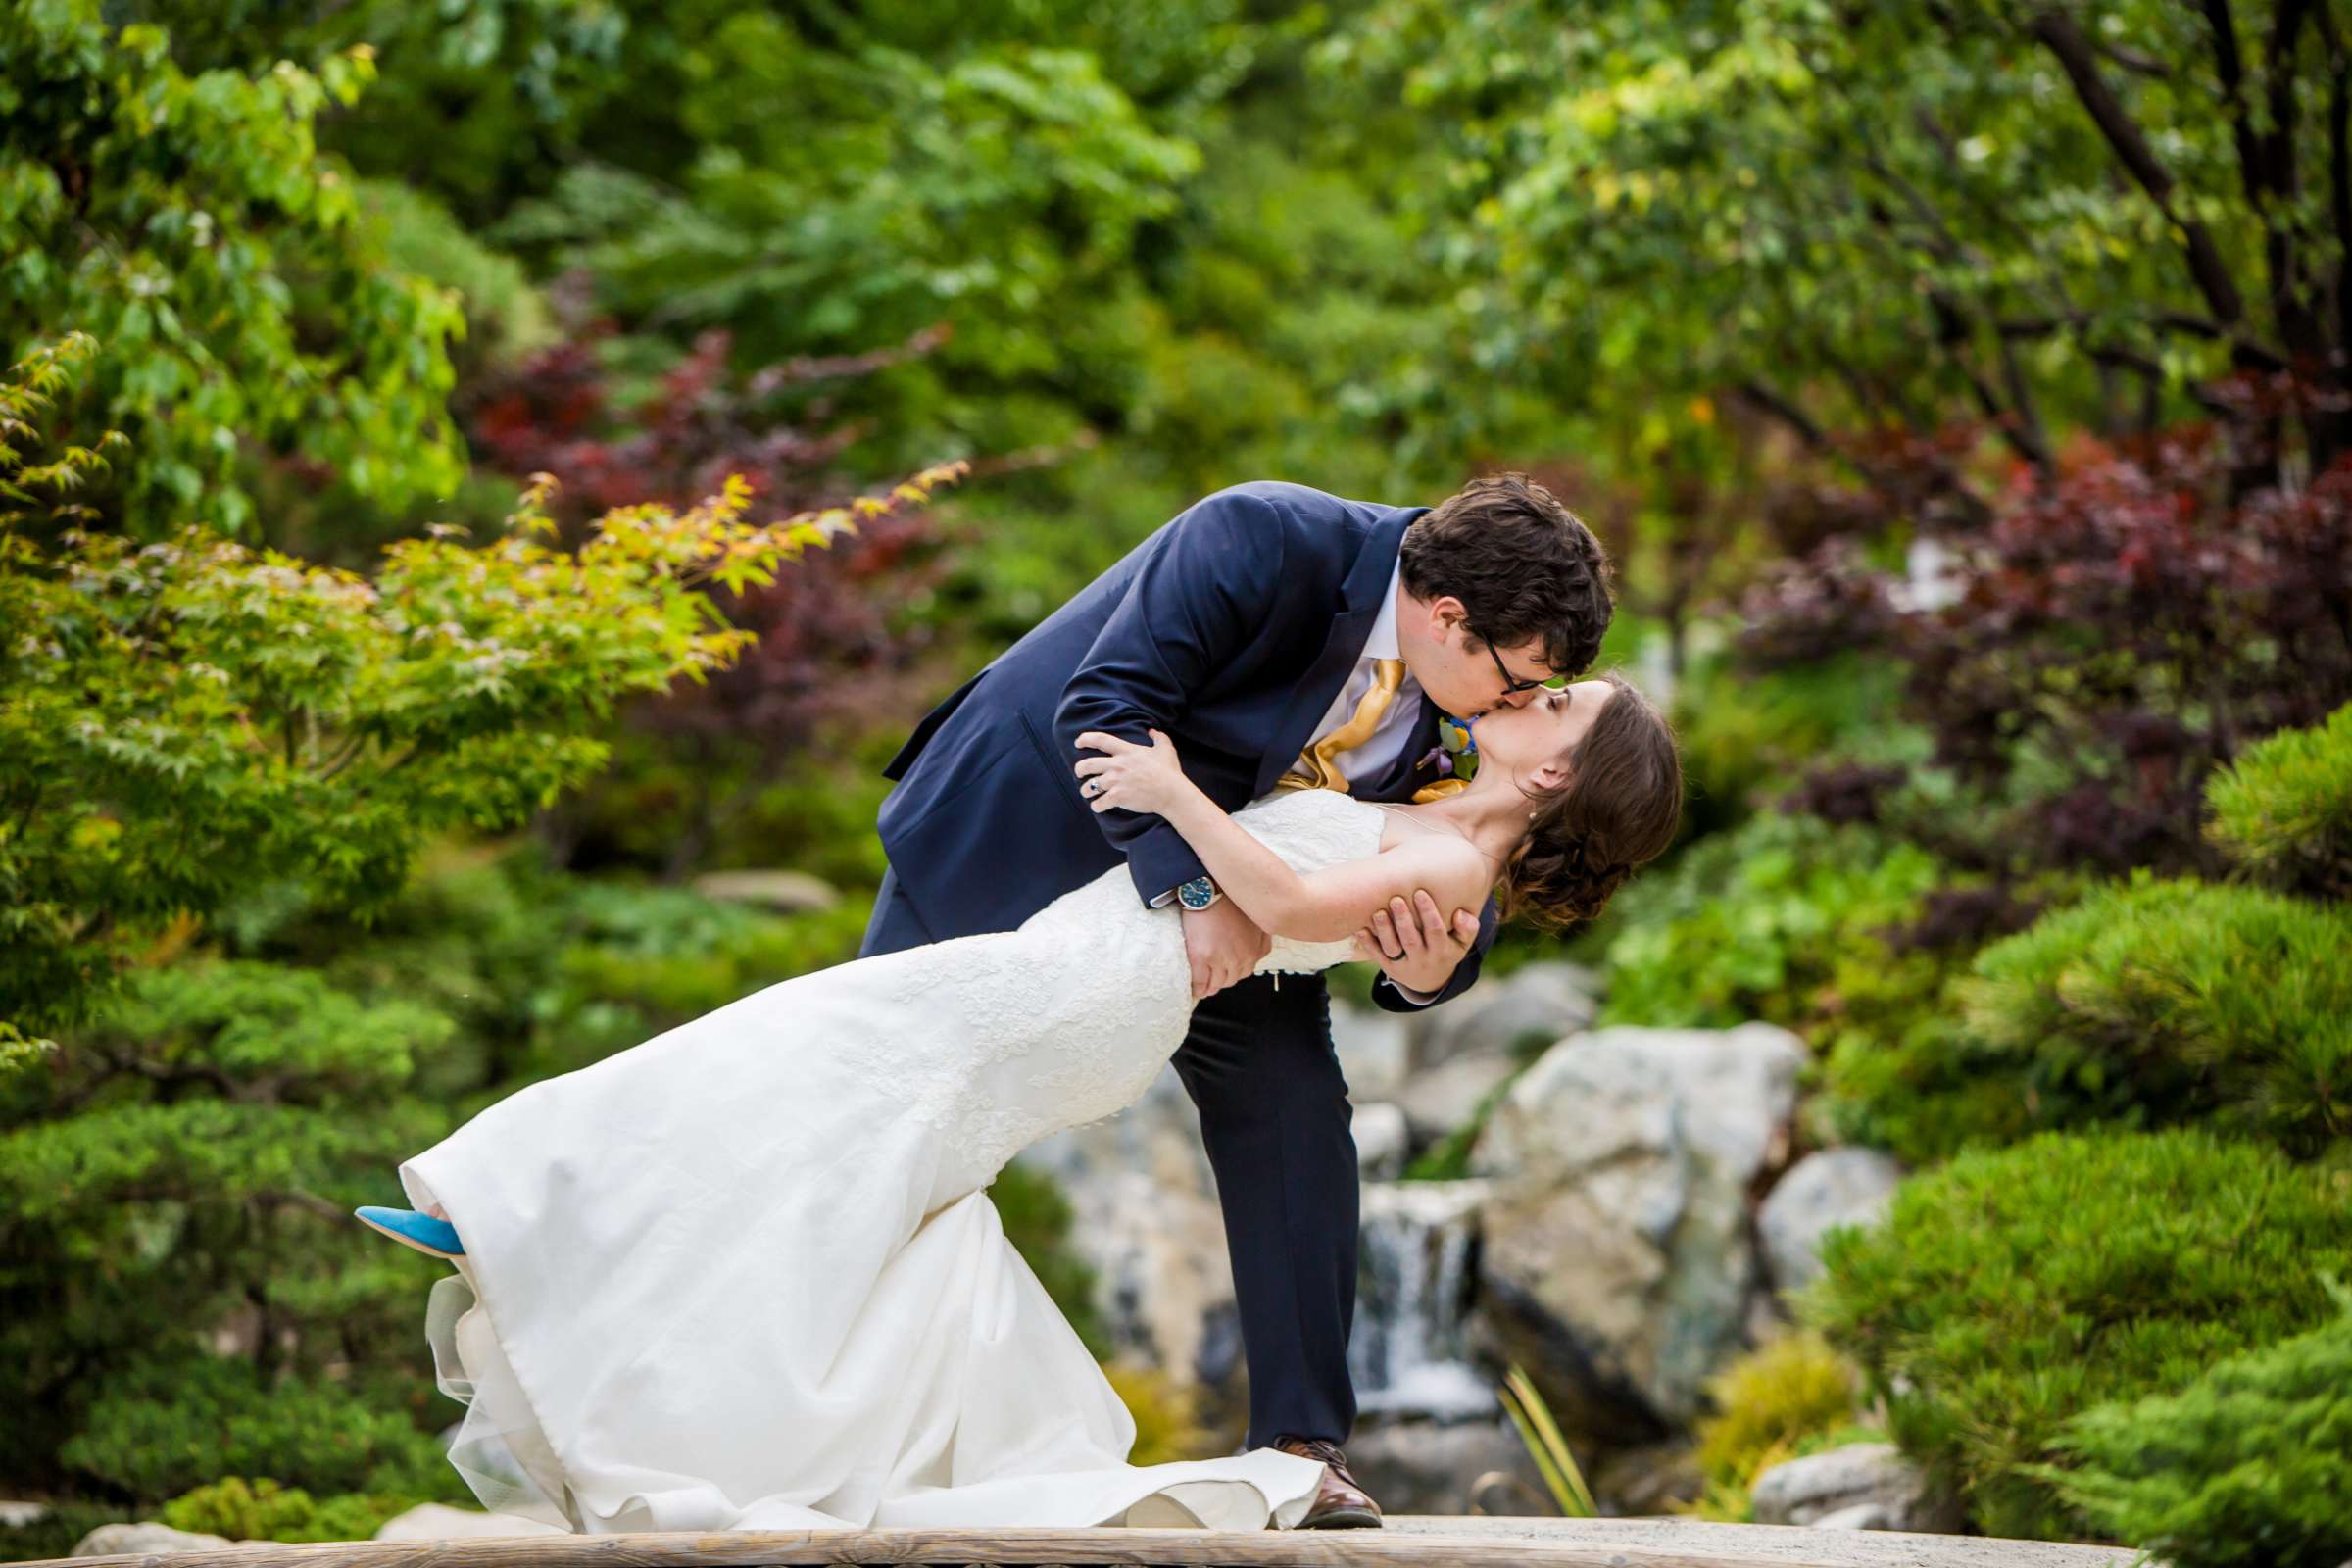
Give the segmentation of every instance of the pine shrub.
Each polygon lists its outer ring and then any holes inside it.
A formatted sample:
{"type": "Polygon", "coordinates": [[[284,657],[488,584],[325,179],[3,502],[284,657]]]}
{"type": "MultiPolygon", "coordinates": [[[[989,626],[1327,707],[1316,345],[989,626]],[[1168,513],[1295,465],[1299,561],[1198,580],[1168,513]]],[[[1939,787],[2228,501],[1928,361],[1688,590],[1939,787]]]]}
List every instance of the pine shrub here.
{"type": "Polygon", "coordinates": [[[267,1379],[243,1361],[202,1354],[156,1360],[117,1375],[92,1402],[80,1430],[59,1452],[63,1464],[143,1499],[180,1495],[222,1475],[298,1474],[323,1492],[363,1492],[420,1499],[461,1501],[466,1494],[432,1435],[419,1429],[398,1404],[386,1405],[371,1389],[352,1389],[321,1379],[267,1379]]]}
{"type": "Polygon", "coordinates": [[[1960,1497],[1985,1534],[2035,1539],[2082,1539],[2098,1529],[2036,1465],[2068,1467],[2059,1438],[2068,1418],[2100,1404],[2186,1387],[2218,1360],[2314,1327],[2333,1311],[2320,1274],[2352,1265],[2352,1230],[2343,1223],[2352,1188],[2344,1172],[2292,1163],[2276,1150],[2189,1128],[2153,1133],[2045,1134],[2002,1150],[1973,1152],[1902,1184],[1884,1226],[1834,1231],[1825,1246],[1826,1275],[1798,1300],[1801,1314],[1864,1368],[1872,1394],[1886,1401],[1892,1435],[1937,1486],[1960,1497]]]}
{"type": "Polygon", "coordinates": [[[1962,986],[1969,1069],[2007,1081],[2031,1129],[2106,1123],[2157,1126],[2211,1120],[2217,1131],[2258,1137],[2307,1157],[2352,1130],[2352,906],[2328,906],[2256,889],[2141,877],[2106,888],[1980,954],[1971,982],[1962,986]]]}
{"type": "Polygon", "coordinates": [[[2205,797],[2211,814],[2206,835],[2258,876],[2286,888],[2335,900],[2352,899],[2352,705],[2346,705],[2316,727],[2278,732],[2246,750],[2230,768],[2210,780],[2205,797]]]}
{"type": "Polygon", "coordinates": [[[2113,1535],[2157,1554],[2172,1568],[2330,1568],[2352,1557],[2352,1294],[2337,1289],[2340,1315],[2318,1329],[2220,1362],[2181,1390],[2095,1407],[2074,1419],[2056,1441],[2074,1468],[2045,1471],[2063,1496],[2113,1535]]]}

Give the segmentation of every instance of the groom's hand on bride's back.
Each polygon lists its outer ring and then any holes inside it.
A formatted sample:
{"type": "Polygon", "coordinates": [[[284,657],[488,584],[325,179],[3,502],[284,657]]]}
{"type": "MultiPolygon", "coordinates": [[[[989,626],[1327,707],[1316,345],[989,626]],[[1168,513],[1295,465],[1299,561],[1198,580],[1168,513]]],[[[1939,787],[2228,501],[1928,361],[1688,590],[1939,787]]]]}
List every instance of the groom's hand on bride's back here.
{"type": "Polygon", "coordinates": [[[1227,898],[1202,910],[1183,909],[1182,922],[1191,973],[1193,999],[1197,1002],[1247,978],[1270,950],[1270,937],[1227,898]]]}

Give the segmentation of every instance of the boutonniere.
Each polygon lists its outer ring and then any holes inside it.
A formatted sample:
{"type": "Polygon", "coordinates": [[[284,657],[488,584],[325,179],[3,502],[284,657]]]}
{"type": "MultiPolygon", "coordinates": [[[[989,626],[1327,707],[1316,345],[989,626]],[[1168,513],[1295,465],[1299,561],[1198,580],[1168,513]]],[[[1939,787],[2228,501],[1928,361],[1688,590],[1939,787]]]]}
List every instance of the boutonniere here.
{"type": "Polygon", "coordinates": [[[1471,722],[1441,715],[1438,722],[1439,746],[1433,748],[1420,759],[1418,765],[1424,768],[1434,766],[1441,777],[1452,777],[1466,783],[1476,775],[1478,757],[1471,722]]]}

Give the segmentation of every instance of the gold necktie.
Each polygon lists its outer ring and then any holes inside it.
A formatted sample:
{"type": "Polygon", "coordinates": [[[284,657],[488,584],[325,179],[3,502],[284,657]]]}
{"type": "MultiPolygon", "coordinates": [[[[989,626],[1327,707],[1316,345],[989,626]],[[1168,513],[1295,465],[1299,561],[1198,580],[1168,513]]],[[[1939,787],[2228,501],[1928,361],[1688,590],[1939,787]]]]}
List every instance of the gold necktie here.
{"type": "Polygon", "coordinates": [[[1309,745],[1278,782],[1277,789],[1326,788],[1348,794],[1349,780],[1332,761],[1338,754],[1357,747],[1372,736],[1401,684],[1406,667],[1400,659],[1376,660],[1374,678],[1349,720],[1327,736],[1309,745]]]}
{"type": "MultiPolygon", "coordinates": [[[[1279,779],[1275,789],[1328,788],[1348,794],[1350,781],[1333,764],[1332,758],[1370,739],[1399,687],[1406,668],[1400,659],[1376,660],[1375,676],[1350,720],[1302,752],[1297,763],[1279,779]]],[[[1455,794],[1466,788],[1466,780],[1446,776],[1414,792],[1413,803],[1424,804],[1455,794]]]]}

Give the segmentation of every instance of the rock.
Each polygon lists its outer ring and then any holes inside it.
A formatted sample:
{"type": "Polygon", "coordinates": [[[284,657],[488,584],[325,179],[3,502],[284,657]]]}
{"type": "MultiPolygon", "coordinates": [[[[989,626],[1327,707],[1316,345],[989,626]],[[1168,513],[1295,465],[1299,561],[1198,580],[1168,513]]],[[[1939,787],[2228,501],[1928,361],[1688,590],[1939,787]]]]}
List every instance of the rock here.
{"type": "Polygon", "coordinates": [[[1804,1047],[1787,1030],[1758,1022],[1728,1031],[1609,1028],[1574,1037],[1551,1049],[1512,1086],[1476,1149],[1471,1169],[1498,1183],[1483,1216],[1480,1319],[1490,1353],[1525,1366],[1564,1426],[1614,1446],[1663,1438],[1702,1412],[1704,1379],[1740,1347],[1758,1270],[1749,1232],[1746,1194],[1791,1114],[1804,1047]]]}
{"type": "Polygon", "coordinates": [[[1924,1479],[1892,1444],[1869,1443],[1852,1445],[1773,1465],[1760,1473],[1752,1485],[1753,1516],[1757,1523],[1936,1532],[1956,1527],[1952,1511],[1929,1499],[1924,1479]],[[1830,1525],[1832,1519],[1859,1519],[1869,1509],[1885,1523],[1830,1525]]]}
{"type": "Polygon", "coordinates": [[[1500,1420],[1446,1424],[1425,1420],[1399,1420],[1360,1426],[1345,1447],[1350,1469],[1387,1514],[1465,1515],[1478,1510],[1514,1515],[1549,1512],[1552,1507],[1539,1471],[1513,1429],[1500,1420]]]}
{"type": "Polygon", "coordinates": [[[803,872],[783,869],[747,869],[708,872],[693,879],[693,887],[705,897],[721,901],[758,904],[783,913],[817,911],[832,908],[841,901],[839,891],[821,878],[803,872]]]}
{"type": "Polygon", "coordinates": [[[385,1521],[373,1538],[379,1542],[410,1542],[566,1534],[560,1529],[540,1521],[516,1516],[454,1507],[436,1503],[421,1503],[385,1521]]]}
{"type": "Polygon", "coordinates": [[[19,1528],[35,1523],[46,1517],[49,1511],[46,1504],[32,1501],[0,1500],[0,1528],[19,1528]]]}
{"type": "Polygon", "coordinates": [[[1221,1385],[1239,1373],[1239,1338],[1223,1329],[1239,1320],[1221,1211],[1215,1199],[1165,1185],[1140,1172],[1116,1172],[1072,1197],[1078,1220],[1072,1238],[1098,1273],[1097,1303],[1102,1309],[1114,1352],[1129,1360],[1159,1368],[1180,1385],[1221,1385]]]}
{"type": "Polygon", "coordinates": [[[1802,1158],[1775,1185],[1758,1211],[1758,1230],[1775,1286],[1786,1295],[1801,1290],[1821,1274],[1820,1244],[1826,1232],[1837,1225],[1873,1225],[1883,1216],[1903,1174],[1898,1161],[1879,1151],[1855,1146],[1819,1151],[1802,1158]]]}
{"type": "Polygon", "coordinates": [[[234,1544],[224,1537],[176,1530],[155,1520],[103,1525],[86,1534],[74,1547],[71,1556],[154,1555],[228,1549],[234,1544]]]}
{"type": "Polygon", "coordinates": [[[1704,1490],[1704,1477],[1694,1443],[1679,1438],[1611,1450],[1593,1462],[1588,1472],[1588,1483],[1603,1512],[1633,1516],[1665,1515],[1698,1499],[1704,1490]]]}
{"type": "Polygon", "coordinates": [[[1499,979],[1483,981],[1464,996],[1411,1017],[1411,1067],[1422,1072],[1461,1056],[1476,1054],[1512,1055],[1532,1048],[1540,1050],[1592,1024],[1602,984],[1592,971],[1571,962],[1553,960],[1529,963],[1499,979]]]}
{"type": "Polygon", "coordinates": [[[1465,1323],[1470,1303],[1479,1208],[1490,1193],[1483,1181],[1375,1183],[1363,1188],[1360,1206],[1359,1291],[1347,1357],[1359,1412],[1366,1417],[1434,1419],[1441,1421],[1491,1420],[1499,1412],[1492,1379],[1471,1367],[1466,1358],[1465,1323]]]}
{"type": "Polygon", "coordinates": [[[1813,1520],[1810,1528],[1866,1531],[1885,1531],[1896,1529],[1887,1510],[1882,1504],[1865,1502],[1813,1520]]]}
{"type": "Polygon", "coordinates": [[[1407,1074],[1410,1022],[1405,1015],[1352,1005],[1334,998],[1331,1008],[1331,1034],[1351,1098],[1363,1102],[1392,1100],[1407,1074]]]}
{"type": "Polygon", "coordinates": [[[1139,1102],[1112,1118],[1057,1134],[1019,1155],[1020,1162],[1054,1175],[1075,1211],[1070,1243],[1097,1272],[1097,1301],[1121,1358],[1163,1372],[1181,1386],[1220,1386],[1239,1379],[1240,1348],[1229,1259],[1214,1183],[1189,1096],[1171,1067],[1164,1070],[1139,1102]]]}
{"type": "Polygon", "coordinates": [[[1454,1057],[1434,1068],[1412,1075],[1398,1093],[1396,1102],[1406,1121],[1414,1147],[1421,1148],[1469,1123],[1486,1098],[1518,1069],[1508,1054],[1490,1053],[1454,1057]]]}
{"type": "Polygon", "coordinates": [[[1404,1112],[1391,1103],[1357,1103],[1351,1109],[1351,1130],[1356,1148],[1360,1176],[1365,1182],[1391,1180],[1402,1174],[1409,1149],[1409,1134],[1404,1112]]]}

